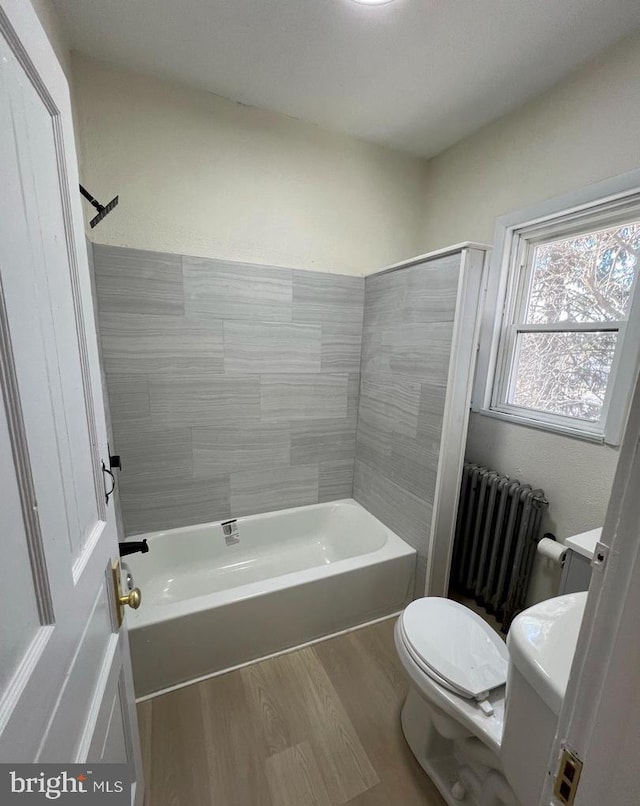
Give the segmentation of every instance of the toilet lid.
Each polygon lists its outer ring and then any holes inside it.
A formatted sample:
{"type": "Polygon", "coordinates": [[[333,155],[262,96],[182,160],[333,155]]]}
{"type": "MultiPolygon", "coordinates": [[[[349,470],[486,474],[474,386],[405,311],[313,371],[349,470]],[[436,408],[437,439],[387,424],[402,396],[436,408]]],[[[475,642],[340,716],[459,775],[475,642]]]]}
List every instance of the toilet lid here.
{"type": "Polygon", "coordinates": [[[455,692],[465,697],[480,699],[490,691],[506,683],[509,656],[505,643],[481,617],[462,605],[446,598],[426,597],[412,602],[402,613],[402,629],[408,647],[425,672],[455,692]]]}

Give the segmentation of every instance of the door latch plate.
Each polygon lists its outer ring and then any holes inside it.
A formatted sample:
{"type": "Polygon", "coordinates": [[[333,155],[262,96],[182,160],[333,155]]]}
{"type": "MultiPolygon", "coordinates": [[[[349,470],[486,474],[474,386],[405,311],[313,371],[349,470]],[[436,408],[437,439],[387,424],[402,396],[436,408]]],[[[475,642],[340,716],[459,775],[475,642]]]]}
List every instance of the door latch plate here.
{"type": "Polygon", "coordinates": [[[565,748],[562,752],[558,772],[556,776],[554,788],[554,794],[558,801],[565,806],[572,806],[575,800],[579,781],[583,766],[582,761],[573,753],[569,750],[565,748]]]}

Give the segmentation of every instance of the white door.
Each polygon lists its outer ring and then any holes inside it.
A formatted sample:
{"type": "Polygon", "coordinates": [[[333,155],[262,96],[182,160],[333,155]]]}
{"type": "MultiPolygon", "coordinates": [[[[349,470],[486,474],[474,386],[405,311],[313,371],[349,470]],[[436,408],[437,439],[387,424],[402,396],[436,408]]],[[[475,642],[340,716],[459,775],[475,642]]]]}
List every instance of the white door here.
{"type": "Polygon", "coordinates": [[[567,801],[554,797],[554,788],[560,768],[562,750],[568,750],[583,763],[581,776],[572,780],[576,791],[575,806],[636,806],[640,801],[640,765],[638,761],[640,746],[640,632],[638,625],[640,602],[640,380],[636,370],[636,387],[620,452],[618,465],[600,542],[597,547],[587,602],[548,768],[540,806],[559,806],[567,801]]]}
{"type": "Polygon", "coordinates": [[[111,566],[118,553],[113,503],[107,504],[101,462],[109,463],[96,338],[81,210],[68,87],[43,30],[27,0],[0,0],[0,529],[2,533],[0,569],[0,762],[127,762],[134,782],[131,802],[142,803],[143,789],[127,635],[117,624],[111,566]]]}

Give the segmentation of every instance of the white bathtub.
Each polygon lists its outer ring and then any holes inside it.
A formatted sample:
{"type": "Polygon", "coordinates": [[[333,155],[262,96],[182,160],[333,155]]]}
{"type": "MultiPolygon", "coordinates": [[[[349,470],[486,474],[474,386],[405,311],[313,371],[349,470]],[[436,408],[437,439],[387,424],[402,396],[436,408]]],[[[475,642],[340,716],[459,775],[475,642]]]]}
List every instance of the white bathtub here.
{"type": "Polygon", "coordinates": [[[139,611],[128,611],[127,618],[132,654],[136,694],[140,698],[224,671],[243,664],[395,612],[411,599],[415,562],[415,551],[355,501],[349,499],[236,519],[240,542],[227,546],[220,522],[136,536],[148,538],[150,552],[124,558],[143,594],[139,611]]]}

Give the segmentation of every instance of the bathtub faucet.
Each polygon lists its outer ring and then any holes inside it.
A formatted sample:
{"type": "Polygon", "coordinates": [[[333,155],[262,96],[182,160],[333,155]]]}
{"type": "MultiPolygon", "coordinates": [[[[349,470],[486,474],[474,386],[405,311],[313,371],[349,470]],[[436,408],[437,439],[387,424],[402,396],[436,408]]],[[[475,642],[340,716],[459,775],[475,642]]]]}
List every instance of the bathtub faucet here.
{"type": "Polygon", "coordinates": [[[147,543],[147,538],[140,541],[128,541],[119,543],[119,552],[121,557],[129,555],[137,552],[146,553],[150,550],[147,543]]]}

